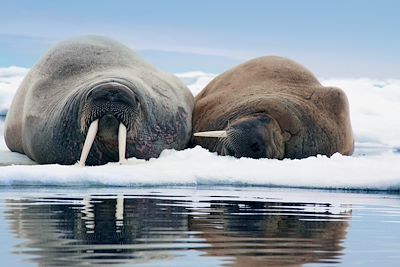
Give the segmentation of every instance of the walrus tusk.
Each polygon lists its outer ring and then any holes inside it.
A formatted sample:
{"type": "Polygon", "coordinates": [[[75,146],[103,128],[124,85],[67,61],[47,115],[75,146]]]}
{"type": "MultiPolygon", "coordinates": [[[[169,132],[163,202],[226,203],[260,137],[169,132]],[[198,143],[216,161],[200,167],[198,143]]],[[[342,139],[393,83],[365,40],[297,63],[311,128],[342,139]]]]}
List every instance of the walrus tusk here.
{"type": "Polygon", "coordinates": [[[125,163],[127,161],[125,157],[126,153],[126,143],[127,129],[124,124],[120,123],[119,125],[118,138],[119,156],[119,162],[120,164],[125,163]]]}
{"type": "Polygon", "coordinates": [[[124,196],[122,195],[118,195],[116,199],[115,217],[116,225],[117,226],[123,226],[124,212],[124,196]]]}
{"type": "Polygon", "coordinates": [[[209,137],[218,138],[227,137],[227,131],[207,131],[205,132],[198,132],[193,134],[194,136],[201,137],[209,137]]]}
{"type": "Polygon", "coordinates": [[[79,161],[79,165],[81,166],[85,166],[85,164],[87,157],[89,153],[94,140],[96,136],[98,130],[98,126],[99,120],[97,119],[91,123],[88,130],[87,135],[85,140],[84,145],[82,149],[81,156],[79,161]]]}

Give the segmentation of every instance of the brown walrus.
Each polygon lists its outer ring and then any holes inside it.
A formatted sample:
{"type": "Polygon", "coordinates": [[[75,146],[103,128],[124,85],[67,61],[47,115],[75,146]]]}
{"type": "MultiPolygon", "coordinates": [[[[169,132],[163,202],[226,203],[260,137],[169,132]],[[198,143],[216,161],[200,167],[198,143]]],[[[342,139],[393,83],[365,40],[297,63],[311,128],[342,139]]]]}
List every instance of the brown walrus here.
{"type": "Polygon", "coordinates": [[[351,155],[354,148],[354,139],[350,121],[348,101],[344,92],[340,88],[322,86],[312,73],[296,62],[280,57],[269,56],[257,58],[244,63],[220,75],[213,80],[196,96],[193,117],[193,129],[194,135],[192,142],[219,154],[240,157],[263,158],[303,158],[320,154],[330,156],[337,152],[346,155],[351,155]]]}

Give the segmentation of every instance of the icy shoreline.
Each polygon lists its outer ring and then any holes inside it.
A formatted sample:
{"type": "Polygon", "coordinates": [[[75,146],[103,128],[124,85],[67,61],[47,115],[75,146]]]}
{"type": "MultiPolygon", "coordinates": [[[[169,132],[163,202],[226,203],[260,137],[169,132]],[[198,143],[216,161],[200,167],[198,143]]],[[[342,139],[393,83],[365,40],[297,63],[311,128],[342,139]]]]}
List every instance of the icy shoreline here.
{"type": "Polygon", "coordinates": [[[298,160],[287,159],[283,160],[236,158],[219,156],[200,147],[181,151],[165,150],[158,159],[145,160],[129,159],[127,166],[111,163],[103,166],[87,167],[52,165],[20,166],[13,166],[1,167],[0,180],[0,185],[7,186],[25,185],[76,186],[181,186],[212,185],[261,186],[269,186],[307,188],[340,189],[371,190],[400,190],[400,154],[388,152],[378,155],[354,157],[348,157],[336,154],[329,158],[321,156],[298,160]]]}

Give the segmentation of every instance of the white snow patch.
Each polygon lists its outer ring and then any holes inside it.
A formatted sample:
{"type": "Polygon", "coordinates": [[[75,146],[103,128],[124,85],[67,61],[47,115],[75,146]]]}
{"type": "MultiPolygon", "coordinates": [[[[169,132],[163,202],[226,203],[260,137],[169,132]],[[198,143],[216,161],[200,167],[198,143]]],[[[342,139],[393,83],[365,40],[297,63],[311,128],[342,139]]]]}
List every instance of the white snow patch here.
{"type": "Polygon", "coordinates": [[[217,76],[216,74],[208,73],[197,71],[194,72],[176,73],[175,74],[191,91],[194,96],[196,96],[211,80],[217,76]]]}
{"type": "Polygon", "coordinates": [[[13,66],[6,68],[0,68],[0,115],[5,115],[8,109],[11,104],[12,99],[19,85],[29,70],[30,69],[19,67],[13,66]]]}
{"type": "Polygon", "coordinates": [[[339,189],[400,190],[400,154],[387,152],[380,155],[361,157],[349,157],[336,154],[329,158],[324,156],[312,157],[300,160],[283,160],[259,159],[223,157],[199,147],[182,151],[165,150],[158,159],[145,160],[129,159],[127,166],[111,163],[103,166],[87,167],[52,165],[20,166],[13,166],[1,167],[0,178],[0,185],[98,185],[131,186],[189,185],[249,185],[339,189]]]}
{"type": "Polygon", "coordinates": [[[351,119],[356,141],[359,143],[380,145],[390,147],[400,147],[400,121],[399,117],[400,111],[400,80],[384,80],[384,81],[368,79],[328,79],[322,81],[322,85],[336,86],[342,88],[346,93],[349,100],[351,119]]]}

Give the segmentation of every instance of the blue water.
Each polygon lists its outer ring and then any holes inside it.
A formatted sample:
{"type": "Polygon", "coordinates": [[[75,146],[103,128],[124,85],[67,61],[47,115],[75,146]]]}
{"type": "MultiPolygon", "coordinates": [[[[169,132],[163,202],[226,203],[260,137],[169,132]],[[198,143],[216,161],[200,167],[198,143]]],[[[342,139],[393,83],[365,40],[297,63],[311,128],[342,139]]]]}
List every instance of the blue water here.
{"type": "Polygon", "coordinates": [[[0,191],[0,250],[1,266],[97,266],[102,265],[127,266],[318,266],[397,266],[400,259],[400,195],[393,194],[269,188],[236,188],[232,187],[212,188],[203,187],[177,188],[118,188],[2,187],[0,191]]]}

